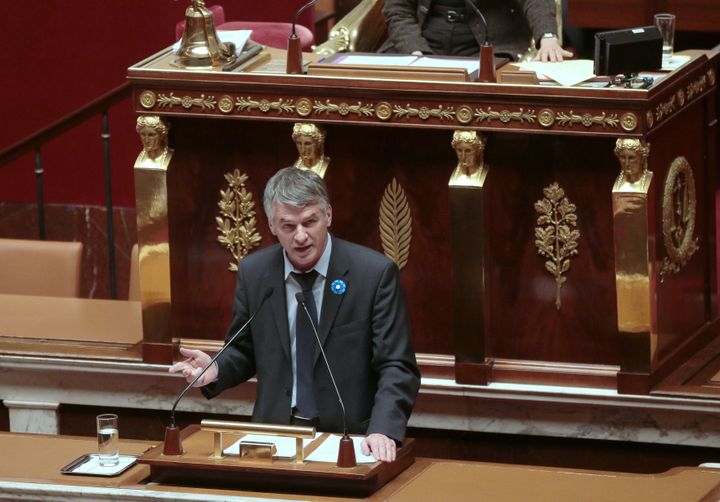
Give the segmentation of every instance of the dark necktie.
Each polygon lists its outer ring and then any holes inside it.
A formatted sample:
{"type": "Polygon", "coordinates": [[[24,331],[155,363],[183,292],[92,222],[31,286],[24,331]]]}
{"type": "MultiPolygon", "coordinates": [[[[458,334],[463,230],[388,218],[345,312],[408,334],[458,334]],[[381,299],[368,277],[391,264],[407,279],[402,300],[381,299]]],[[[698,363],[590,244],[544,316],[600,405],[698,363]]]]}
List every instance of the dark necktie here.
{"type": "MultiPolygon", "coordinates": [[[[302,304],[298,303],[296,315],[296,343],[297,385],[296,406],[300,415],[306,418],[314,418],[318,416],[318,412],[313,385],[313,376],[315,345],[317,344],[313,327],[302,304]]],[[[315,326],[317,326],[317,310],[312,288],[318,273],[313,270],[306,273],[291,273],[300,285],[307,309],[315,326]]]]}

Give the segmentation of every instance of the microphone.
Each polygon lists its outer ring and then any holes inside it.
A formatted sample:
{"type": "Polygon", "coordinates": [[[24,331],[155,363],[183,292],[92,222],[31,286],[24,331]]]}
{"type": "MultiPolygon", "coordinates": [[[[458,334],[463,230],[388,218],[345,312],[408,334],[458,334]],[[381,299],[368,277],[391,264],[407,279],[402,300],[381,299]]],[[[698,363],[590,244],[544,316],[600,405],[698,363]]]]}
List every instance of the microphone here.
{"type": "Polygon", "coordinates": [[[183,390],[176,398],[171,409],[170,419],[171,423],[166,429],[164,452],[165,455],[178,455],[182,454],[182,447],[180,444],[179,432],[176,426],[175,417],[175,411],[179,402],[190,389],[200,378],[215,362],[220,355],[230,346],[234,343],[239,336],[250,324],[262,308],[267,299],[273,294],[274,289],[271,287],[267,287],[259,304],[256,310],[249,318],[233,335],[211,359],[209,362],[200,372],[183,390]]]}
{"type": "Polygon", "coordinates": [[[356,461],[353,442],[349,436],[347,431],[346,412],[344,404],[335,379],[318,334],[314,321],[307,308],[303,292],[298,292],[296,295],[296,300],[302,307],[310,322],[316,341],[329,374],[341,408],[343,425],[343,436],[340,441],[340,445],[337,463],[338,467],[352,467],[356,466],[356,461]]]}
{"type": "Polygon", "coordinates": [[[470,4],[472,8],[481,20],[485,29],[485,39],[483,43],[480,47],[479,60],[479,76],[478,80],[481,82],[496,82],[495,64],[493,47],[489,42],[489,29],[486,19],[474,0],[465,3],[470,4]]]}
{"type": "Polygon", "coordinates": [[[305,4],[295,13],[292,24],[292,29],[291,34],[288,40],[288,46],[286,68],[286,74],[299,74],[303,73],[302,68],[302,52],[299,38],[296,34],[296,26],[299,16],[308,8],[314,4],[317,0],[311,0],[305,4]]]}

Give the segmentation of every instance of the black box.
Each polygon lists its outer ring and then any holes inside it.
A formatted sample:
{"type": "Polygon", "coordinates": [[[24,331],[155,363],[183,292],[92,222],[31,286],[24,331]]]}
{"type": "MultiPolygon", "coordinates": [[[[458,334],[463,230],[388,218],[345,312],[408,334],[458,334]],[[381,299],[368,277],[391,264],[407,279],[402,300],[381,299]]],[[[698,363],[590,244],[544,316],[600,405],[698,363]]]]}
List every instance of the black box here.
{"type": "Polygon", "coordinates": [[[599,32],[595,34],[594,70],[596,75],[611,75],[636,73],[642,71],[652,71],[660,69],[662,65],[662,47],[663,39],[658,29],[654,25],[629,29],[599,32]]]}

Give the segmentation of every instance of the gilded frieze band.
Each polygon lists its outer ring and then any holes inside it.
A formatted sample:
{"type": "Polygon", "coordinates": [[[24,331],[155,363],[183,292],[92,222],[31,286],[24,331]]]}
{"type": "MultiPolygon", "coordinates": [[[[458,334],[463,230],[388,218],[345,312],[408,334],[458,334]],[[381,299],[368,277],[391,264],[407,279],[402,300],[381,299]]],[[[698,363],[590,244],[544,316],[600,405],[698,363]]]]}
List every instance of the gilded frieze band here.
{"type": "Polygon", "coordinates": [[[404,121],[418,119],[423,122],[434,121],[464,125],[472,123],[492,125],[495,121],[501,124],[517,123],[534,129],[537,123],[541,128],[549,128],[556,124],[563,127],[581,126],[587,129],[598,127],[605,129],[621,127],[627,131],[636,130],[638,123],[635,113],[625,112],[620,119],[618,113],[603,112],[592,114],[546,108],[537,113],[534,109],[519,107],[515,109],[495,109],[491,106],[481,106],[437,104],[433,106],[414,106],[410,104],[393,104],[386,101],[350,103],[346,101],[334,101],[330,99],[312,101],[305,97],[295,99],[283,98],[271,99],[248,96],[234,97],[223,95],[217,99],[212,95],[201,94],[197,97],[187,96],[178,97],[172,92],[166,94],[145,90],[138,96],[139,104],[143,109],[150,110],[156,107],[166,109],[181,107],[187,110],[197,107],[202,111],[218,109],[221,114],[260,112],[264,114],[274,112],[280,115],[298,116],[304,118],[312,115],[338,119],[350,116],[366,119],[374,119],[384,122],[391,120],[404,121]]]}

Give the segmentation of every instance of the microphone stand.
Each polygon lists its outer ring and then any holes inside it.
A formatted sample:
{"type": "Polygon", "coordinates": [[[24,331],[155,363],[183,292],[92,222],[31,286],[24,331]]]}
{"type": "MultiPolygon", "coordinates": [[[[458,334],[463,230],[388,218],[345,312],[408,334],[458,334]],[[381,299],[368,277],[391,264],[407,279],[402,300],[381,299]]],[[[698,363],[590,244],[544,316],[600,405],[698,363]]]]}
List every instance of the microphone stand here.
{"type": "Polygon", "coordinates": [[[302,12],[314,4],[318,0],[311,0],[300,8],[295,14],[292,25],[292,31],[288,41],[288,45],[286,67],[286,74],[304,74],[303,69],[302,50],[299,38],[296,33],[296,26],[298,18],[302,12]]]}
{"type": "Polygon", "coordinates": [[[343,435],[340,441],[339,445],[338,458],[336,464],[340,468],[354,467],[357,465],[353,441],[349,436],[347,431],[346,414],[344,404],[325,353],[312,317],[308,310],[304,300],[304,296],[302,292],[296,293],[296,300],[302,307],[309,319],[319,348],[338,398],[342,413],[343,425],[343,435]]]}
{"type": "Polygon", "coordinates": [[[485,39],[483,43],[480,47],[479,58],[479,82],[490,82],[494,83],[497,81],[496,76],[493,45],[489,43],[489,35],[487,22],[483,14],[474,2],[475,1],[470,1],[469,3],[480,18],[485,28],[485,39]]]}
{"type": "Polygon", "coordinates": [[[200,372],[184,389],[177,397],[171,409],[170,425],[166,426],[163,450],[163,454],[172,456],[183,455],[183,450],[180,435],[180,431],[175,422],[175,410],[179,402],[190,389],[215,362],[220,355],[225,351],[227,347],[231,346],[242,332],[247,328],[257,314],[261,309],[267,299],[273,294],[273,287],[268,287],[265,292],[256,310],[250,317],[234,334],[226,344],[213,356],[209,362],[200,372]]]}

